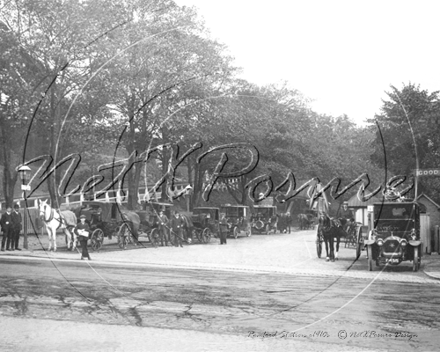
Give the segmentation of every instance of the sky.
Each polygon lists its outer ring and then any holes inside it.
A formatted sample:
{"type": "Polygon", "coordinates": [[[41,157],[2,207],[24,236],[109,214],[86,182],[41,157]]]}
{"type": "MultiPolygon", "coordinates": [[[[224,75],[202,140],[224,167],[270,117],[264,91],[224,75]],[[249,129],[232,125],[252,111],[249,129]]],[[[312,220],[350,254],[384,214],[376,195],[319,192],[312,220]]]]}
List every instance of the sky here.
{"type": "Polygon", "coordinates": [[[336,116],[345,114],[359,125],[364,125],[367,118],[373,118],[380,108],[392,85],[399,89],[411,82],[430,92],[440,90],[440,19],[440,1],[428,0],[411,1],[403,0],[361,0],[220,0],[174,0],[178,5],[196,7],[199,15],[211,33],[211,37],[228,46],[228,53],[235,57],[235,64],[243,69],[242,78],[259,85],[263,85],[287,81],[290,88],[297,89],[312,101],[310,105],[315,112],[336,116]]]}

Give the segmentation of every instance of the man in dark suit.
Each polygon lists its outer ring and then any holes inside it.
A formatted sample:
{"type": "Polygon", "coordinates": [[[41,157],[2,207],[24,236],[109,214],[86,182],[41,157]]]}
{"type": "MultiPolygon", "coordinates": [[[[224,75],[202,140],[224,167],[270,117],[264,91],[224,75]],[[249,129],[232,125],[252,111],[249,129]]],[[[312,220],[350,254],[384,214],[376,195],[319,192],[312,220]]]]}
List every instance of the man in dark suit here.
{"type": "Polygon", "coordinates": [[[158,224],[158,229],[161,239],[161,245],[164,246],[164,242],[165,242],[165,246],[168,246],[169,241],[171,246],[171,241],[169,237],[169,228],[168,230],[169,224],[169,220],[167,216],[165,215],[163,210],[162,209],[159,213],[158,220],[157,218],[158,224]]]}
{"type": "Polygon", "coordinates": [[[1,230],[2,228],[3,234],[1,250],[1,251],[5,251],[5,240],[6,242],[6,250],[12,250],[14,249],[10,249],[10,245],[12,240],[13,232],[12,210],[12,208],[11,207],[7,207],[6,211],[2,216],[0,220],[1,230]]]}
{"type": "Polygon", "coordinates": [[[221,216],[219,223],[220,239],[220,245],[227,244],[227,237],[229,225],[227,221],[226,217],[224,213],[222,213],[221,216]]]}
{"type": "Polygon", "coordinates": [[[178,212],[175,212],[173,217],[172,217],[170,222],[171,224],[171,228],[172,234],[174,238],[174,244],[177,248],[178,246],[183,247],[182,242],[183,232],[182,234],[183,226],[183,221],[178,212]]]}
{"type": "Polygon", "coordinates": [[[12,250],[21,250],[18,246],[19,242],[20,234],[22,227],[22,216],[20,212],[19,211],[19,206],[20,205],[16,204],[14,206],[14,210],[11,215],[12,215],[13,230],[13,234],[11,246],[12,246],[12,250]]]}

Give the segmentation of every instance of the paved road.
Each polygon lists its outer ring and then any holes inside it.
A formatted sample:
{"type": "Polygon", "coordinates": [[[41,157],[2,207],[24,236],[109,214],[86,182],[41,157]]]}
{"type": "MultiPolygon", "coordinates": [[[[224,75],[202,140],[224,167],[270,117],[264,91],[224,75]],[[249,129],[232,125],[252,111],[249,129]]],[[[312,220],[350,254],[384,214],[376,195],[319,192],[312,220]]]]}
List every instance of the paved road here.
{"type": "MultiPolygon", "coordinates": [[[[365,272],[365,260],[353,263],[354,249],[344,249],[338,262],[328,263],[313,256],[313,233],[303,231],[291,235],[257,236],[236,241],[230,240],[228,246],[209,245],[184,248],[166,248],[111,252],[107,250],[93,256],[98,260],[90,262],[65,260],[44,259],[0,258],[2,270],[0,298],[0,313],[10,348],[37,348],[43,340],[46,350],[56,350],[61,346],[68,350],[71,339],[81,331],[95,331],[97,326],[119,342],[114,350],[231,350],[229,343],[240,343],[244,350],[284,350],[289,347],[302,349],[306,351],[331,350],[361,351],[366,350],[436,350],[440,340],[436,335],[440,310],[439,281],[431,280],[421,273],[412,273],[409,264],[384,271],[365,272]],[[29,318],[48,326],[57,321],[58,336],[51,333],[35,342],[30,338],[24,347],[12,339],[25,326],[21,323],[18,328],[6,331],[29,318]],[[134,327],[142,328],[153,336],[147,349],[130,345],[131,337],[139,338],[140,333],[134,327]],[[59,334],[60,326],[68,328],[74,323],[72,334],[59,334]],[[113,264],[97,263],[112,258],[119,263],[113,264]],[[166,345],[174,339],[177,345],[166,345]],[[179,337],[186,343],[178,344],[179,337]],[[169,264],[172,256],[174,265],[169,264]]],[[[87,350],[105,350],[110,346],[100,337],[84,333],[94,347],[87,350]]],[[[60,253],[62,257],[72,257],[73,253],[60,253]]],[[[35,327],[29,327],[29,335],[35,334],[35,327]]],[[[74,351],[83,350],[76,343],[74,351]]]]}

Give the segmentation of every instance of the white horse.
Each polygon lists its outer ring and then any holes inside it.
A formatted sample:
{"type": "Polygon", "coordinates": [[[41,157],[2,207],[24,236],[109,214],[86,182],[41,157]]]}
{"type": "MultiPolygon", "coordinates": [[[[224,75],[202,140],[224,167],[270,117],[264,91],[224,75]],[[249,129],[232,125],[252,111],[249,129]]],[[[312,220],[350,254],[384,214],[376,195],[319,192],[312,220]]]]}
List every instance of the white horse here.
{"type": "Polygon", "coordinates": [[[45,226],[48,234],[49,242],[49,246],[48,251],[52,250],[52,241],[54,250],[55,252],[57,248],[56,237],[56,233],[57,229],[62,229],[67,238],[68,249],[72,247],[72,251],[74,251],[76,247],[77,237],[74,231],[70,232],[68,227],[75,227],[77,224],[77,219],[75,213],[69,210],[61,211],[54,210],[48,203],[47,205],[47,200],[42,201],[38,200],[39,215],[41,220],[45,223],[45,226]]]}

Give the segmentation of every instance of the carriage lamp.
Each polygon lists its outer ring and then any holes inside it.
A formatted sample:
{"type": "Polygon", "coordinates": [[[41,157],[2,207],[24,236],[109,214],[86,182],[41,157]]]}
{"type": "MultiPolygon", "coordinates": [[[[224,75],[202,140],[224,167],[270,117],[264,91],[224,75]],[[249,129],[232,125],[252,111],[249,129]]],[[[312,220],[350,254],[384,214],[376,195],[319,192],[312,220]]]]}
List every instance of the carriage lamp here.
{"type": "Polygon", "coordinates": [[[411,231],[411,238],[412,240],[416,240],[417,239],[417,235],[415,230],[414,227],[411,231]]]}
{"type": "Polygon", "coordinates": [[[22,181],[22,186],[21,188],[23,192],[24,206],[23,227],[24,234],[23,237],[23,247],[24,249],[28,249],[27,228],[27,215],[28,217],[27,200],[26,191],[30,190],[28,183],[30,179],[30,174],[31,170],[28,166],[24,165],[23,165],[16,170],[20,173],[20,177],[22,181]]]}
{"type": "Polygon", "coordinates": [[[400,244],[402,247],[406,247],[407,245],[407,240],[406,239],[402,239],[400,243],[400,244]]]}
{"type": "Polygon", "coordinates": [[[376,242],[378,246],[382,246],[383,244],[383,239],[380,238],[376,240],[378,241],[376,242]]]}

